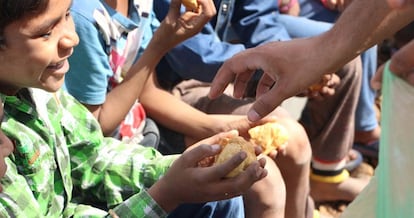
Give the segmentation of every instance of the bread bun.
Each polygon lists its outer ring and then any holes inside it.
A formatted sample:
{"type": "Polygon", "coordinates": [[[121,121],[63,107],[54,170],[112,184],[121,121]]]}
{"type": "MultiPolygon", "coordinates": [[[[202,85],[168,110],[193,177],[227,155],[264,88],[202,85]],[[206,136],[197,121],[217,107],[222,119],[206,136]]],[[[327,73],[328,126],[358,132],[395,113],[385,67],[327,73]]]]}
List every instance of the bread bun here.
{"type": "Polygon", "coordinates": [[[276,122],[267,122],[269,123],[251,128],[248,132],[249,134],[253,143],[261,146],[263,150],[262,154],[269,154],[271,151],[276,149],[280,147],[281,148],[287,145],[287,142],[289,138],[289,136],[288,132],[285,127],[280,124],[276,122]]]}
{"type": "Polygon", "coordinates": [[[188,9],[193,10],[197,10],[198,8],[198,4],[197,0],[182,0],[182,4],[188,9]]]}
{"type": "Polygon", "coordinates": [[[245,170],[249,165],[257,159],[254,149],[254,147],[252,143],[239,136],[234,136],[236,137],[229,138],[225,138],[223,139],[219,142],[222,147],[222,151],[217,155],[215,160],[215,164],[220,164],[225,162],[230,159],[239,152],[244,151],[247,155],[246,159],[238,166],[225,176],[227,178],[235,177],[245,170]]]}

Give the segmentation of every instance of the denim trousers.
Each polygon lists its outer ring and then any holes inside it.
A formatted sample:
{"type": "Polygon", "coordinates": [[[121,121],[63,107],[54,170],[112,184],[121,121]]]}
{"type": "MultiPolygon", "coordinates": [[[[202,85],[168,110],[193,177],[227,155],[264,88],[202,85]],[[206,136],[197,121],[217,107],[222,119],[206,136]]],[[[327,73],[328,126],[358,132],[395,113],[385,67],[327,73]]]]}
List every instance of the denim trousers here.
{"type": "Polygon", "coordinates": [[[195,204],[185,204],[181,205],[173,211],[166,217],[171,218],[244,218],[244,210],[243,201],[242,197],[237,197],[226,200],[205,203],[195,204]]]}

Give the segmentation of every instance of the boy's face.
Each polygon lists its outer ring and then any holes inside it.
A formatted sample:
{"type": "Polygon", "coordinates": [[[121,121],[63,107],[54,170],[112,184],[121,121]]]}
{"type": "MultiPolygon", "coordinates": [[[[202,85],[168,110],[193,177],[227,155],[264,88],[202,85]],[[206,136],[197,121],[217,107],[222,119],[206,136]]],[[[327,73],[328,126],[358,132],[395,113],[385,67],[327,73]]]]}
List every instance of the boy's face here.
{"type": "Polygon", "coordinates": [[[79,41],[70,12],[71,0],[49,0],[48,6],[46,10],[37,16],[29,16],[12,23],[5,28],[4,35],[6,45],[4,49],[0,49],[0,88],[0,92],[7,94],[12,94],[21,88],[30,87],[40,88],[49,91],[55,91],[60,88],[63,83],[65,73],[69,70],[69,65],[67,59],[73,52],[73,47],[77,45],[79,41]]]}
{"type": "MultiPolygon", "coordinates": [[[[5,175],[7,168],[7,166],[5,162],[5,158],[11,154],[14,148],[14,147],[11,141],[10,140],[3,132],[0,128],[0,178],[3,178],[4,174],[5,175]]],[[[1,128],[1,120],[3,120],[4,113],[3,108],[4,107],[0,106],[0,126],[1,128]]],[[[0,183],[0,193],[2,190],[2,188],[0,183]]],[[[0,104],[2,105],[2,103],[0,100],[0,104]]]]}

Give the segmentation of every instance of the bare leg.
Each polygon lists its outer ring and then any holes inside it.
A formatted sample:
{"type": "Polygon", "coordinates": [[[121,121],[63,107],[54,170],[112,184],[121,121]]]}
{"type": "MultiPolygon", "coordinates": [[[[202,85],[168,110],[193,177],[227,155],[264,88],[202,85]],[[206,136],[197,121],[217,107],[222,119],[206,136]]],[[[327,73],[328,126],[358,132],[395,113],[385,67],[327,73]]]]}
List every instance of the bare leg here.
{"type": "Polygon", "coordinates": [[[279,170],[274,161],[267,157],[267,161],[266,168],[268,170],[268,174],[266,178],[260,181],[253,185],[251,189],[246,193],[243,196],[245,207],[246,214],[246,218],[283,218],[285,214],[285,206],[286,194],[285,185],[282,177],[279,170]]]}
{"type": "MultiPolygon", "coordinates": [[[[291,118],[288,112],[279,106],[272,114],[278,117],[280,122],[286,127],[290,134],[289,145],[287,146],[285,154],[278,154],[275,161],[281,173],[286,185],[286,200],[285,217],[292,218],[304,217],[306,208],[307,198],[309,194],[309,177],[311,153],[311,147],[306,133],[303,128],[298,122],[291,118]]],[[[228,87],[225,93],[228,95],[224,95],[214,100],[208,99],[207,94],[210,88],[208,84],[204,83],[187,81],[176,87],[174,94],[184,101],[204,112],[214,114],[234,114],[245,115],[250,107],[254,99],[245,99],[241,100],[230,97],[232,88],[228,87]]]]}
{"type": "Polygon", "coordinates": [[[286,186],[287,193],[286,210],[285,217],[290,218],[305,217],[306,205],[309,192],[309,177],[311,153],[311,147],[305,132],[301,125],[290,119],[281,119],[280,122],[288,129],[290,136],[285,154],[278,154],[276,158],[276,162],[283,176],[286,186]]]}

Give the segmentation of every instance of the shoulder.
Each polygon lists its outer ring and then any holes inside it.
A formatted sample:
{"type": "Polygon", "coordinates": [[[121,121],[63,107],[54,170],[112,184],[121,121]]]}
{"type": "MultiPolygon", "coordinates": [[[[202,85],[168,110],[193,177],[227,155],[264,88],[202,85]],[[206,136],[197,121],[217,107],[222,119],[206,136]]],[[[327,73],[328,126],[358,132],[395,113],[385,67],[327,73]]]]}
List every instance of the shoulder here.
{"type": "Polygon", "coordinates": [[[72,13],[80,15],[88,19],[93,20],[93,15],[95,10],[98,9],[104,9],[101,2],[98,0],[90,0],[86,1],[82,0],[73,0],[72,6],[71,7],[71,11],[72,13]]]}

